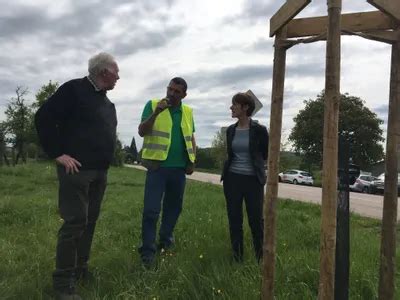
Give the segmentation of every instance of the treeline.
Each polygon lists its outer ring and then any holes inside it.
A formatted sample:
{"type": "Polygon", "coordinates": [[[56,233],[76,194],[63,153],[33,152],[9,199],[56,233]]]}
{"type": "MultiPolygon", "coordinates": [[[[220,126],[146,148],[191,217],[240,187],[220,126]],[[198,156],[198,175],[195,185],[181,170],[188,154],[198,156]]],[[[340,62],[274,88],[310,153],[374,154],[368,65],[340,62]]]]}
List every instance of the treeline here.
{"type": "MultiPolygon", "coordinates": [[[[59,86],[57,82],[50,82],[42,86],[36,94],[33,101],[27,102],[28,90],[18,86],[15,91],[15,96],[10,99],[5,111],[6,120],[0,123],[0,164],[15,165],[19,163],[24,163],[29,159],[47,159],[40,146],[34,124],[34,115],[39,107],[56,91],[59,86]]],[[[280,172],[293,167],[311,172],[321,169],[322,158],[324,90],[316,98],[303,101],[305,105],[294,118],[294,125],[288,138],[281,146],[280,165],[280,172]],[[286,150],[293,148],[294,153],[286,150]]],[[[339,126],[339,134],[351,140],[351,157],[353,162],[357,164],[364,170],[369,170],[374,163],[381,161],[384,157],[382,144],[384,140],[382,136],[383,131],[380,127],[384,122],[376,114],[368,109],[362,99],[346,94],[341,95],[339,126]]],[[[227,155],[226,150],[225,133],[219,130],[214,137],[210,148],[197,148],[196,168],[216,171],[220,171],[227,155]]],[[[140,163],[140,152],[136,147],[135,139],[133,137],[130,146],[124,146],[118,138],[113,165],[120,166],[126,163],[140,163]]]]}
{"type": "MultiPolygon", "coordinates": [[[[49,83],[42,86],[36,94],[33,102],[27,99],[29,93],[27,88],[17,87],[15,91],[15,96],[10,99],[6,107],[5,114],[5,121],[0,122],[0,166],[6,165],[13,166],[22,163],[26,163],[28,159],[43,160],[48,158],[41,148],[34,124],[34,115],[41,105],[59,88],[59,83],[50,81],[49,83]]],[[[127,146],[123,147],[121,142],[118,138],[115,153],[113,161],[113,165],[117,166],[121,166],[127,161],[133,161],[137,159],[137,155],[136,146],[127,146]]]]}
{"type": "Polygon", "coordinates": [[[36,94],[33,102],[29,104],[26,98],[28,95],[28,89],[21,87],[17,87],[15,91],[16,95],[12,97],[6,107],[5,113],[6,119],[0,123],[0,164],[15,165],[19,163],[25,163],[29,157],[35,159],[44,158],[45,156],[40,146],[34,123],[34,114],[44,101],[55,92],[58,87],[58,83],[54,83],[50,81],[47,85],[42,86],[36,94]]]}

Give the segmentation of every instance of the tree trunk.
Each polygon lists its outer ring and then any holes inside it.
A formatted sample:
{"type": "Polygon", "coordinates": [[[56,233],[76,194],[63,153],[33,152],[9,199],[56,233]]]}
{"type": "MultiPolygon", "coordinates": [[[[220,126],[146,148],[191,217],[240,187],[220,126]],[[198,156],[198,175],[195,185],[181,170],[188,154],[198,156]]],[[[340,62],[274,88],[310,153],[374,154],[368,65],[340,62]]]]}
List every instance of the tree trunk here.
{"type": "Polygon", "coordinates": [[[20,152],[18,149],[17,152],[14,165],[17,165],[19,161],[20,156],[20,152]]]}
{"type": "Polygon", "coordinates": [[[286,50],[282,45],[282,39],[286,37],[286,26],[277,33],[275,41],[273,77],[273,83],[271,101],[270,126],[270,132],[268,166],[268,172],[266,194],[264,205],[264,234],[263,257],[263,271],[262,294],[262,299],[274,299],[275,258],[276,254],[276,206],[278,190],[278,182],[279,158],[281,141],[282,119],[283,99],[284,89],[286,58],[286,50]]]}
{"type": "Polygon", "coordinates": [[[338,125],[339,111],[340,89],[340,53],[341,31],[341,0],[328,0],[328,28],[326,52],[326,71],[325,94],[324,121],[323,156],[322,200],[320,255],[320,277],[318,295],[318,299],[325,300],[334,299],[335,258],[336,234],[337,179],[338,149],[338,125]]]}
{"type": "Polygon", "coordinates": [[[22,161],[25,165],[27,161],[27,153],[25,145],[21,145],[20,153],[22,160],[22,161]]]}
{"type": "Polygon", "coordinates": [[[6,154],[4,152],[3,157],[4,157],[4,161],[8,167],[9,165],[10,167],[10,163],[6,154]]]}
{"type": "Polygon", "coordinates": [[[395,291],[395,280],[396,272],[395,268],[396,258],[396,234],[398,195],[398,168],[397,149],[400,142],[400,49],[400,35],[398,42],[392,45],[391,75],[390,82],[390,93],[388,119],[387,140],[386,149],[384,198],[382,224],[381,240],[380,261],[379,292],[379,299],[394,299],[395,291]]]}
{"type": "Polygon", "coordinates": [[[15,149],[16,148],[12,147],[11,154],[11,158],[12,166],[15,166],[16,164],[16,158],[15,149]]]}

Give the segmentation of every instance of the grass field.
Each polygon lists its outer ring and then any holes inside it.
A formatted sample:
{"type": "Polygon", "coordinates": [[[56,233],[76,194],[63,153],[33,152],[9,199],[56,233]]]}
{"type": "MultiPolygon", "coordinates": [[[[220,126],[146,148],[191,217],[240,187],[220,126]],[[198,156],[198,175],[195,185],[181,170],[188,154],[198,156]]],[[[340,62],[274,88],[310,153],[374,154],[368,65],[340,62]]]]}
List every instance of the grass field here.
{"type": "MultiPolygon", "coordinates": [[[[260,299],[261,273],[253,255],[248,227],[245,223],[245,260],[243,264],[233,263],[231,259],[224,199],[221,187],[208,184],[189,181],[186,190],[183,211],[175,232],[177,244],[172,253],[158,257],[157,269],[147,270],[141,266],[137,251],[140,241],[140,228],[145,172],[127,168],[112,168],[109,173],[109,183],[94,239],[90,265],[97,279],[88,285],[79,287],[79,293],[86,299],[260,299]]],[[[40,163],[12,168],[6,167],[0,169],[0,299],[47,299],[52,296],[51,273],[54,267],[56,233],[62,221],[58,218],[56,205],[57,183],[53,164],[40,163]]],[[[276,294],[276,299],[316,299],[319,275],[319,251],[320,211],[318,206],[285,200],[280,200],[278,208],[278,224],[276,294]]],[[[352,216],[351,231],[350,299],[377,299],[377,291],[379,260],[380,221],[352,216]]],[[[400,287],[400,274],[398,270],[396,286],[400,287]]],[[[397,266],[400,261],[400,250],[397,254],[397,266]]]]}

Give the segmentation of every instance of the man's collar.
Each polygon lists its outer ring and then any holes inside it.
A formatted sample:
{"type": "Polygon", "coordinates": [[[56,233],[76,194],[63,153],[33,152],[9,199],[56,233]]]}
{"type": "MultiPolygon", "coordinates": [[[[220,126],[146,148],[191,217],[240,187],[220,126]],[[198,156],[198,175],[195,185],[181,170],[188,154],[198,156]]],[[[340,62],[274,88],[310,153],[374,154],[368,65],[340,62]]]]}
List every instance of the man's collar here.
{"type": "Polygon", "coordinates": [[[96,92],[99,92],[103,90],[99,88],[96,84],[94,79],[89,75],[88,74],[87,78],[94,88],[96,92]]]}
{"type": "Polygon", "coordinates": [[[182,111],[182,104],[183,106],[182,100],[179,105],[174,107],[175,106],[173,106],[168,107],[174,111],[182,111]]]}

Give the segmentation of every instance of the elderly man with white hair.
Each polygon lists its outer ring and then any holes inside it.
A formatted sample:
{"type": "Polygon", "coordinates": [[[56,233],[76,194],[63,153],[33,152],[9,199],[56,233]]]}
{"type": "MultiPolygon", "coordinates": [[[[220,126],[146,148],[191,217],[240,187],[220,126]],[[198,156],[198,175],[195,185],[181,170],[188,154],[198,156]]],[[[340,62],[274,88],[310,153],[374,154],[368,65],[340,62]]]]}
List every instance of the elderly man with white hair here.
{"type": "Polygon", "coordinates": [[[117,120],[115,106],[108,98],[106,92],[113,89],[119,77],[119,70],[114,58],[106,53],[100,53],[90,58],[88,68],[89,74],[85,77],[71,80],[61,85],[55,93],[40,107],[35,116],[35,124],[42,147],[48,156],[56,161],[59,184],[59,198],[58,202],[60,215],[64,222],[59,230],[56,253],[56,268],[53,274],[53,285],[58,299],[82,299],[76,292],[76,284],[79,280],[88,278],[88,260],[96,223],[99,213],[107,181],[107,171],[113,158],[116,140],[116,132],[117,120]]]}

